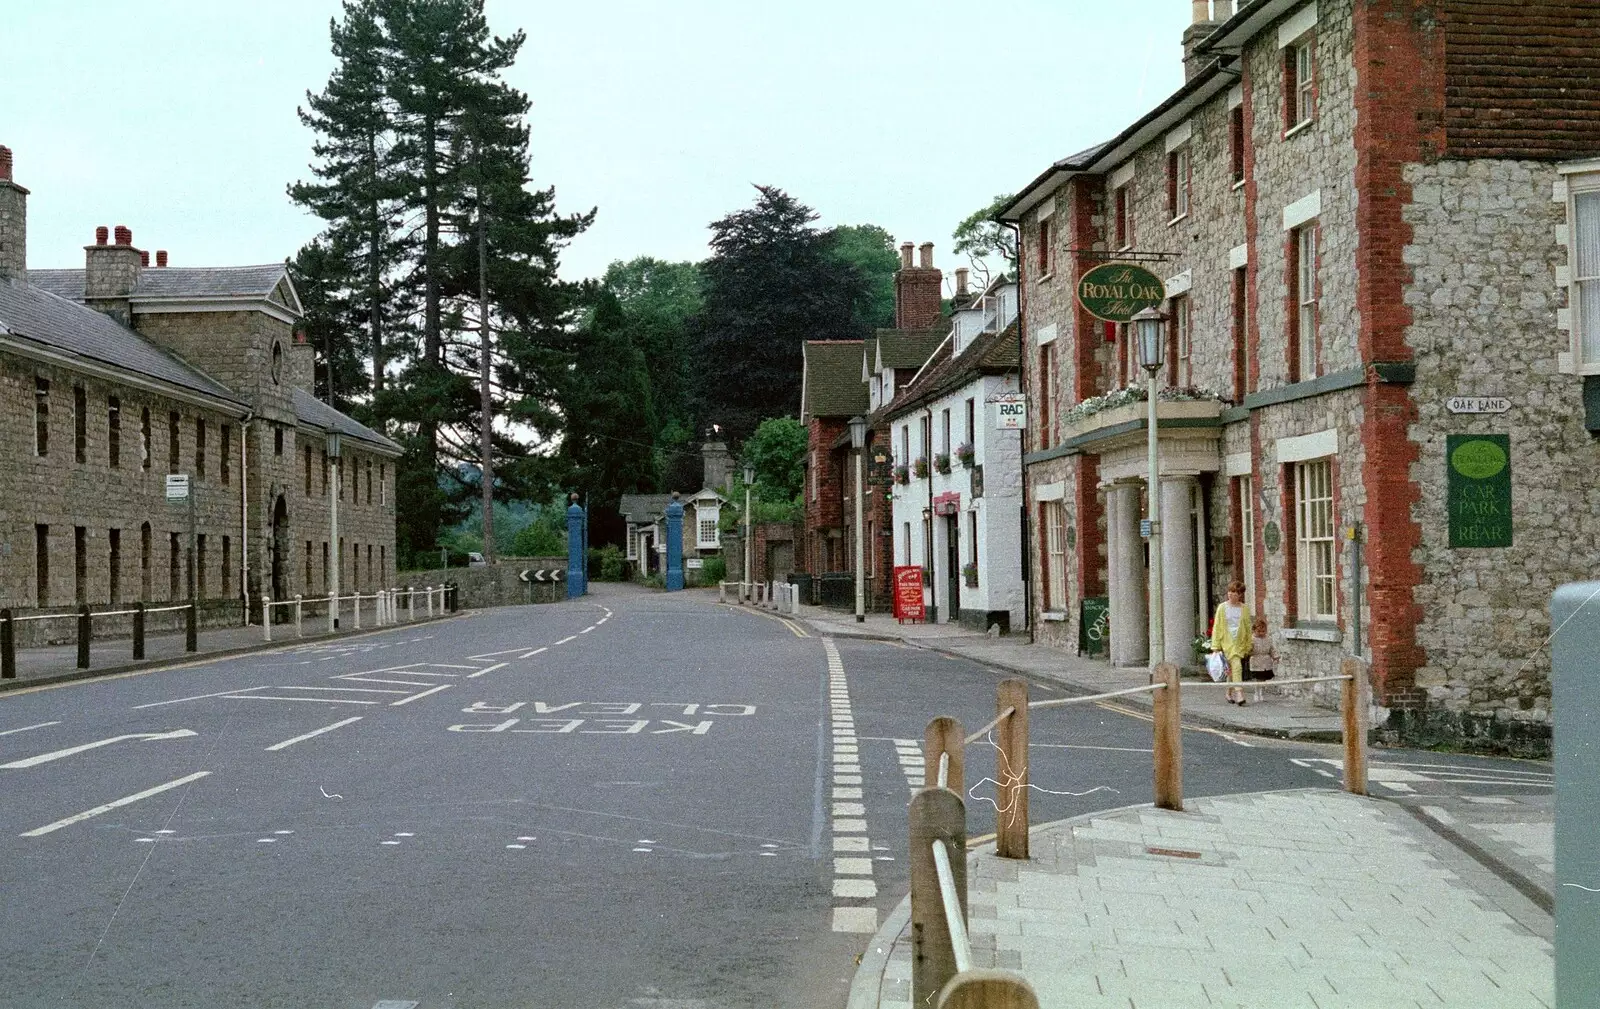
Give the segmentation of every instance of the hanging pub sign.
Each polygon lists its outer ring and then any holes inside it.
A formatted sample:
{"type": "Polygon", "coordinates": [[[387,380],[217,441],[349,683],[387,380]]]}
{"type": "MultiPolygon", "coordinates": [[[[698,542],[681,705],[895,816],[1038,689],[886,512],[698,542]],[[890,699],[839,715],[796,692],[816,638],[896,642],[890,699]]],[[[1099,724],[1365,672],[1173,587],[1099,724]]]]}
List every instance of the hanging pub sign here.
{"type": "Polygon", "coordinates": [[[1499,548],[1512,546],[1512,497],[1509,435],[1447,435],[1449,542],[1450,548],[1499,548]]]}
{"type": "Polygon", "coordinates": [[[987,400],[994,406],[994,428],[1001,430],[1022,430],[1026,428],[1027,411],[1026,396],[1021,393],[1003,393],[991,397],[987,400]]]}
{"type": "Polygon", "coordinates": [[[1079,305],[1095,318],[1114,323],[1128,323],[1139,311],[1160,305],[1165,299],[1164,283],[1146,268],[1126,263],[1107,263],[1087,271],[1078,282],[1077,295],[1079,305]]]}
{"type": "Polygon", "coordinates": [[[888,448],[884,446],[874,445],[869,451],[867,459],[867,483],[871,485],[888,486],[892,484],[892,457],[888,448]]]}

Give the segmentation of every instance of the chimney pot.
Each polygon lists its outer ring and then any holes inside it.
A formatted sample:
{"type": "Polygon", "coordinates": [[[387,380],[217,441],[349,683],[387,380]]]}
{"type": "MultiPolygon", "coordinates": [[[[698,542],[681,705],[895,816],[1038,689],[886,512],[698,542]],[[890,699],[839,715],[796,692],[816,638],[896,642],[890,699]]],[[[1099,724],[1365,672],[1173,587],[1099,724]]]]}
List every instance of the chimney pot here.
{"type": "Polygon", "coordinates": [[[1210,20],[1210,4],[1209,0],[1192,0],[1192,24],[1200,24],[1210,20]]]}
{"type": "Polygon", "coordinates": [[[132,246],[132,234],[130,229],[123,225],[119,225],[114,228],[114,234],[115,244],[119,246],[132,246]]]}
{"type": "MultiPolygon", "coordinates": [[[[1234,0],[1214,0],[1213,20],[1220,22],[1225,21],[1232,17],[1234,13],[1234,0]]],[[[1240,7],[1249,0],[1240,0],[1240,7]]]]}
{"type": "Polygon", "coordinates": [[[913,265],[913,256],[914,246],[912,242],[903,242],[900,248],[901,264],[901,269],[910,269],[913,265]]]}
{"type": "Polygon", "coordinates": [[[933,261],[933,255],[934,243],[930,242],[925,242],[920,247],[920,268],[932,268],[934,264],[933,261]]]}
{"type": "Polygon", "coordinates": [[[103,246],[108,243],[109,235],[109,229],[105,226],[98,226],[95,230],[95,244],[103,246]]]}
{"type": "Polygon", "coordinates": [[[156,255],[156,264],[158,268],[165,268],[168,264],[168,254],[167,250],[157,250],[156,255]]]}
{"type": "Polygon", "coordinates": [[[149,267],[150,263],[150,259],[149,252],[145,250],[140,250],[140,261],[142,267],[149,267]]]}
{"type": "Polygon", "coordinates": [[[963,266],[954,271],[956,282],[956,293],[957,297],[966,297],[969,293],[968,287],[969,279],[969,270],[963,266]]]}
{"type": "Polygon", "coordinates": [[[0,145],[0,180],[12,180],[13,176],[13,151],[8,147],[0,145]]]}

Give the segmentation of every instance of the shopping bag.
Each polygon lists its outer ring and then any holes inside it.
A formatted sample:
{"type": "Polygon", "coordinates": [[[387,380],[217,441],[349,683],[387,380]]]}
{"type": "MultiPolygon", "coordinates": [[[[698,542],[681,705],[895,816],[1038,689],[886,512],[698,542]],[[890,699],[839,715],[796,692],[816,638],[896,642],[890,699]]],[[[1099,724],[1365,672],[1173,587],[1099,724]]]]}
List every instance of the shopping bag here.
{"type": "Polygon", "coordinates": [[[1207,671],[1213,682],[1220,682],[1228,678],[1230,673],[1229,662],[1221,652],[1211,652],[1207,660],[1207,671]]]}

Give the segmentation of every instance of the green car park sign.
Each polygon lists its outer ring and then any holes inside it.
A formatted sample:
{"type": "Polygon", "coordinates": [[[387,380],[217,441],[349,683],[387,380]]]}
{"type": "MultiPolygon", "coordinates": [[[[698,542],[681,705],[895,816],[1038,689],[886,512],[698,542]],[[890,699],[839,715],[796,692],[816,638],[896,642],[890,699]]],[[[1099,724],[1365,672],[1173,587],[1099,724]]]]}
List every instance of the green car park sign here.
{"type": "Polygon", "coordinates": [[[1095,318],[1114,323],[1128,323],[1135,314],[1147,308],[1159,306],[1165,298],[1164,283],[1146,268],[1127,263],[1107,263],[1087,271],[1078,282],[1077,295],[1080,306],[1095,318]]]}
{"type": "Polygon", "coordinates": [[[1511,546],[1513,537],[1511,471],[1509,435],[1448,435],[1446,448],[1448,487],[1449,542],[1450,548],[1498,548],[1511,546]]]}

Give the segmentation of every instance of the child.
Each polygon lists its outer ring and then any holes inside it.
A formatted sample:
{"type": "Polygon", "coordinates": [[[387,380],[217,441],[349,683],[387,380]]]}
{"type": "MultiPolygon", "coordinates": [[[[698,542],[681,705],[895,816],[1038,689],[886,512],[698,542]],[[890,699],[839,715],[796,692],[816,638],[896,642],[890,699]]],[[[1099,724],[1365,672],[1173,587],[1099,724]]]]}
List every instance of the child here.
{"type": "MultiPolygon", "coordinates": [[[[1275,675],[1276,653],[1275,648],[1268,636],[1267,624],[1264,618],[1257,618],[1254,622],[1251,654],[1247,657],[1248,669],[1246,679],[1259,682],[1272,679],[1275,675]]],[[[1255,700],[1259,703],[1262,699],[1262,689],[1258,686],[1255,690],[1255,700]]]]}

